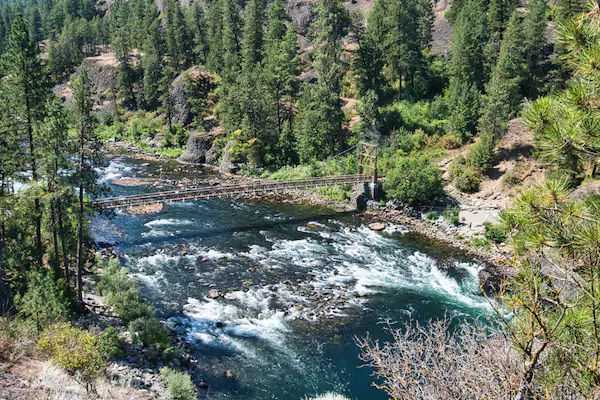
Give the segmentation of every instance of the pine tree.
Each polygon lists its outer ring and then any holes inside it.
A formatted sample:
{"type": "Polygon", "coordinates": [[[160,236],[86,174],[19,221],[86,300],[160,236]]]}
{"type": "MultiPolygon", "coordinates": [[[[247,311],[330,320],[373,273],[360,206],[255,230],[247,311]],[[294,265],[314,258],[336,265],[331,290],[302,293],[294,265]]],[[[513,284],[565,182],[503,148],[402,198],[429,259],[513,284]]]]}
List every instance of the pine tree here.
{"type": "Polygon", "coordinates": [[[318,73],[317,84],[305,86],[296,127],[296,136],[298,144],[298,153],[302,161],[325,158],[335,152],[335,148],[342,145],[342,121],[343,115],[340,102],[342,76],[345,69],[345,65],[342,59],[342,40],[346,34],[350,22],[348,12],[339,0],[320,0],[316,6],[317,19],[311,28],[311,34],[315,49],[314,54],[314,66],[318,73]]]}
{"type": "Polygon", "coordinates": [[[484,56],[484,47],[486,40],[485,16],[481,2],[474,1],[464,5],[458,15],[453,28],[449,66],[450,80],[446,95],[450,112],[449,131],[463,141],[474,133],[479,114],[478,109],[480,92],[483,88],[484,82],[483,70],[484,56]]]}
{"type": "Polygon", "coordinates": [[[114,30],[112,42],[118,63],[117,74],[117,88],[123,99],[124,104],[130,107],[136,104],[136,100],[134,90],[134,84],[136,80],[136,74],[131,61],[131,49],[126,29],[123,26],[114,30]]]}
{"type": "MultiPolygon", "coordinates": [[[[77,152],[69,136],[67,114],[56,97],[52,96],[47,104],[48,113],[41,128],[41,138],[46,144],[48,151],[42,161],[41,167],[46,177],[47,190],[50,206],[50,230],[52,237],[55,263],[60,263],[62,259],[65,280],[68,284],[70,278],[68,248],[64,223],[64,210],[70,205],[72,194],[72,183],[61,171],[75,169],[70,156],[77,152]]],[[[60,272],[56,270],[54,276],[59,276],[60,272]]]]}
{"type": "Polygon", "coordinates": [[[222,30],[221,34],[222,42],[222,47],[214,50],[223,52],[222,58],[223,62],[223,68],[226,72],[231,73],[238,70],[240,65],[241,38],[242,36],[241,29],[242,23],[238,4],[236,0],[216,0],[221,8],[222,24],[221,22],[222,30]]]}
{"type": "Polygon", "coordinates": [[[142,58],[143,82],[142,88],[143,92],[143,102],[145,107],[149,109],[155,109],[160,103],[161,92],[160,82],[162,78],[162,51],[163,45],[161,41],[162,33],[160,21],[157,20],[152,23],[144,45],[144,54],[142,58]]]}
{"type": "Polygon", "coordinates": [[[187,22],[194,41],[194,51],[195,63],[197,64],[206,62],[208,58],[209,48],[209,41],[207,25],[204,9],[199,0],[195,0],[188,9],[187,15],[187,22]]]}
{"type": "Polygon", "coordinates": [[[546,58],[546,49],[547,45],[546,34],[546,20],[547,4],[545,0],[532,0],[527,4],[528,10],[524,18],[524,51],[526,64],[525,71],[525,78],[523,82],[523,93],[530,98],[536,97],[538,93],[542,83],[544,72],[543,68],[546,58]]]}
{"type": "Polygon", "coordinates": [[[220,0],[217,0],[209,4],[207,16],[209,47],[207,60],[207,64],[210,69],[214,71],[220,72],[223,67],[223,56],[222,52],[223,40],[223,16],[221,4],[220,0]]]}
{"type": "Polygon", "coordinates": [[[377,0],[369,17],[368,29],[374,43],[378,43],[380,51],[391,73],[390,80],[398,80],[398,85],[401,90],[405,83],[411,84],[417,72],[424,68],[424,55],[423,51],[429,48],[431,41],[431,34],[433,22],[432,3],[422,0],[403,0],[399,1],[385,0],[377,0]]]}
{"type": "MultiPolygon", "coordinates": [[[[11,122],[14,129],[24,135],[27,141],[28,154],[25,160],[32,174],[32,180],[36,183],[40,178],[37,159],[41,156],[39,147],[43,144],[39,142],[35,126],[43,120],[45,113],[45,106],[49,91],[45,85],[46,79],[39,56],[39,52],[37,44],[30,40],[27,28],[21,14],[17,14],[12,24],[6,51],[3,58],[4,70],[7,75],[2,82],[11,101],[8,105],[11,109],[11,122]]],[[[34,196],[34,217],[36,228],[36,234],[35,238],[38,260],[41,265],[42,249],[42,235],[41,231],[42,211],[39,197],[34,196]]]]}
{"type": "Polygon", "coordinates": [[[79,305],[83,306],[82,293],[82,277],[84,265],[87,258],[84,247],[84,233],[86,214],[94,211],[86,209],[85,196],[97,194],[99,190],[95,168],[102,164],[102,143],[99,137],[95,135],[94,126],[93,104],[91,83],[86,68],[80,68],[72,82],[72,87],[74,99],[73,110],[74,122],[77,134],[78,158],[76,180],[78,188],[77,227],[77,265],[76,276],[77,300],[79,305]]]}
{"type": "Polygon", "coordinates": [[[263,48],[263,37],[265,14],[265,4],[263,0],[249,0],[246,5],[245,12],[244,30],[243,39],[243,56],[244,68],[251,68],[262,60],[263,48]]]}
{"type": "Polygon", "coordinates": [[[521,81],[525,70],[525,64],[523,43],[524,39],[522,14],[516,10],[511,17],[502,41],[498,61],[494,69],[490,80],[486,87],[486,93],[482,101],[483,107],[482,116],[479,122],[479,131],[490,133],[494,141],[502,137],[508,121],[517,111],[522,99],[520,92],[521,81]]]}
{"type": "Polygon", "coordinates": [[[165,26],[165,40],[169,62],[176,72],[178,72],[189,67],[193,58],[193,40],[191,35],[185,22],[184,16],[178,0],[167,0],[165,6],[166,21],[165,26]]]}
{"type": "Polygon", "coordinates": [[[284,0],[276,0],[269,6],[269,18],[265,40],[265,52],[264,69],[265,79],[274,107],[278,133],[281,137],[286,120],[287,122],[287,131],[292,133],[293,107],[298,89],[298,78],[300,71],[300,59],[298,55],[297,36],[295,30],[284,23],[290,19],[285,11],[284,0]]]}
{"type": "Polygon", "coordinates": [[[379,47],[371,32],[366,29],[363,14],[359,11],[354,11],[351,16],[351,31],[358,46],[355,57],[352,63],[352,69],[356,76],[356,80],[360,96],[372,91],[376,93],[378,97],[382,94],[382,90],[384,83],[382,72],[384,65],[384,60],[379,47]]]}

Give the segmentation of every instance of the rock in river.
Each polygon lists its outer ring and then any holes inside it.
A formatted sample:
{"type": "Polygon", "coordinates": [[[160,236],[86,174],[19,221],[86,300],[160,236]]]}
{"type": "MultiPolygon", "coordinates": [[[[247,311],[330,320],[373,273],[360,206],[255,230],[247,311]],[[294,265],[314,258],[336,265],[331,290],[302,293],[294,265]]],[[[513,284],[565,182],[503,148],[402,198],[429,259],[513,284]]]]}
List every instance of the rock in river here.
{"type": "Polygon", "coordinates": [[[211,299],[215,299],[221,297],[222,295],[221,291],[220,291],[216,289],[212,289],[208,291],[207,297],[211,299]]]}
{"type": "Polygon", "coordinates": [[[374,231],[381,231],[385,229],[385,225],[382,223],[376,222],[368,225],[369,228],[374,231]]]}

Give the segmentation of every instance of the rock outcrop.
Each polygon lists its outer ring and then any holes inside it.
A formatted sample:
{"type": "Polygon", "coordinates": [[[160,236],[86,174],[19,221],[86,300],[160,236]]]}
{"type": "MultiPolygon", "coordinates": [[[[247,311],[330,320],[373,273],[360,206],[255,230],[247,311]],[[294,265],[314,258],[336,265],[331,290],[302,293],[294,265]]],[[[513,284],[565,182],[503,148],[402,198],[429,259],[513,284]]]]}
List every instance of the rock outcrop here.
{"type": "Polygon", "coordinates": [[[185,71],[175,78],[171,85],[171,94],[173,102],[172,123],[186,126],[192,122],[195,115],[189,100],[192,97],[196,99],[204,98],[208,101],[208,96],[214,87],[214,80],[211,74],[203,70],[199,66],[195,66],[185,71]]]}
{"type": "Polygon", "coordinates": [[[188,139],[185,150],[181,156],[177,160],[178,162],[186,164],[203,164],[207,162],[207,154],[212,148],[212,144],[214,137],[204,133],[192,133],[188,139]]]}
{"type": "Polygon", "coordinates": [[[235,170],[236,169],[236,165],[231,161],[230,152],[230,151],[233,146],[234,143],[231,139],[227,144],[223,150],[223,152],[220,167],[221,170],[227,172],[231,172],[235,170]]]}

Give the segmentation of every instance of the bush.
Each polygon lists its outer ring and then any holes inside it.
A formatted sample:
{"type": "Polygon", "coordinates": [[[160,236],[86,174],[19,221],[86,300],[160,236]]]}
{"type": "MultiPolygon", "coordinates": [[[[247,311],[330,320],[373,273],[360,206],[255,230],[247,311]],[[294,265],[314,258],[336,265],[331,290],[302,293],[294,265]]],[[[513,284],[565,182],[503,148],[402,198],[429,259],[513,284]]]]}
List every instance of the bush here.
{"type": "Polygon", "coordinates": [[[50,355],[55,363],[70,374],[82,380],[88,385],[104,370],[107,358],[103,352],[97,337],[89,332],[78,327],[72,326],[69,322],[50,325],[42,334],[38,342],[39,347],[50,355]]]}
{"type": "Polygon", "coordinates": [[[472,241],[472,245],[475,247],[487,250],[489,250],[491,249],[491,245],[489,240],[486,238],[473,238],[472,241]]]}
{"type": "Polygon", "coordinates": [[[99,337],[99,343],[101,350],[107,359],[116,356],[123,354],[123,349],[121,341],[119,336],[119,332],[116,328],[111,326],[106,329],[99,337]]]}
{"type": "Polygon", "coordinates": [[[157,318],[151,317],[142,317],[130,322],[128,329],[132,334],[132,339],[134,343],[142,343],[148,346],[155,345],[166,349],[170,344],[170,339],[169,337],[170,331],[167,327],[163,326],[157,318]]]}
{"type": "Polygon", "coordinates": [[[432,221],[437,219],[437,213],[433,210],[429,210],[426,214],[426,219],[432,221]]]}
{"type": "Polygon", "coordinates": [[[513,187],[517,185],[521,182],[521,180],[518,175],[518,174],[512,171],[509,171],[504,174],[502,178],[504,184],[505,184],[509,187],[513,187]]]}
{"type": "Polygon", "coordinates": [[[439,169],[426,157],[418,157],[400,157],[397,161],[395,167],[390,170],[384,182],[384,188],[388,196],[410,204],[417,203],[424,203],[430,201],[443,193],[443,183],[439,169]]]}
{"type": "Polygon", "coordinates": [[[486,171],[494,165],[495,160],[494,145],[495,147],[494,141],[490,134],[485,134],[485,133],[480,136],[480,140],[471,150],[468,156],[468,159],[471,164],[476,167],[481,171],[486,171]]]}
{"type": "Polygon", "coordinates": [[[314,189],[315,193],[316,193],[334,201],[344,202],[350,199],[351,191],[347,185],[340,186],[339,184],[335,186],[325,187],[321,187],[314,189]]]}
{"type": "Polygon", "coordinates": [[[167,398],[170,400],[196,400],[196,389],[189,375],[185,373],[177,371],[167,367],[160,368],[160,373],[163,381],[167,388],[167,398]]]}
{"type": "Polygon", "coordinates": [[[475,192],[479,190],[479,186],[481,181],[481,175],[476,171],[472,169],[466,168],[453,180],[456,188],[463,192],[475,192]]]}
{"type": "Polygon", "coordinates": [[[459,226],[460,224],[460,219],[459,215],[460,211],[460,207],[447,207],[444,211],[443,215],[446,220],[451,224],[455,226],[459,226]]]}
{"type": "Polygon", "coordinates": [[[492,224],[492,223],[485,221],[484,226],[485,230],[484,235],[485,238],[490,241],[497,244],[502,243],[506,240],[507,234],[501,226],[492,224]]]}
{"type": "Polygon", "coordinates": [[[25,318],[27,322],[33,324],[35,329],[39,332],[49,325],[56,322],[67,318],[71,304],[69,299],[66,294],[66,286],[63,280],[56,281],[52,273],[45,273],[41,271],[31,270],[27,276],[27,290],[23,296],[15,296],[15,301],[20,314],[25,318]]]}
{"type": "Polygon", "coordinates": [[[154,315],[154,309],[145,302],[139,287],[138,281],[129,277],[127,269],[121,267],[117,258],[107,260],[103,260],[100,264],[100,268],[104,269],[96,288],[105,299],[107,305],[113,308],[115,312],[126,324],[136,319],[143,317],[150,317],[154,315]]]}
{"type": "Polygon", "coordinates": [[[464,171],[466,166],[467,166],[467,161],[464,156],[461,155],[455,158],[455,159],[450,166],[449,170],[452,177],[456,178],[461,175],[464,171]]]}

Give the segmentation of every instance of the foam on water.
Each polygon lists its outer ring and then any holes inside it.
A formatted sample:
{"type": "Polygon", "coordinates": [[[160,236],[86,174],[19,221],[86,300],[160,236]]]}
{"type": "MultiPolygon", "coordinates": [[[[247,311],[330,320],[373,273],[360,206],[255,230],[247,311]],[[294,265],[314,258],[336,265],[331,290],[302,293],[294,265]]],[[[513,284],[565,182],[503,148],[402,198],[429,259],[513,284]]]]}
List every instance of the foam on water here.
{"type": "Polygon", "coordinates": [[[168,219],[160,219],[154,220],[147,222],[144,226],[151,228],[163,226],[178,226],[191,225],[194,223],[193,222],[189,220],[177,219],[170,218],[168,219]]]}
{"type": "Polygon", "coordinates": [[[97,169],[98,174],[100,183],[108,183],[121,177],[131,175],[133,167],[125,165],[115,161],[113,161],[105,168],[97,169]]]}
{"type": "Polygon", "coordinates": [[[290,329],[287,321],[297,317],[298,312],[294,308],[285,309],[274,307],[272,293],[268,287],[259,287],[244,291],[236,291],[228,293],[225,300],[203,299],[189,298],[184,306],[184,314],[188,319],[190,326],[187,333],[188,338],[208,346],[219,347],[237,350],[252,357],[256,356],[252,343],[245,339],[258,339],[268,342],[273,346],[284,349],[285,345],[285,334],[290,329]],[[222,328],[217,326],[218,322],[223,324],[222,328]]]}

